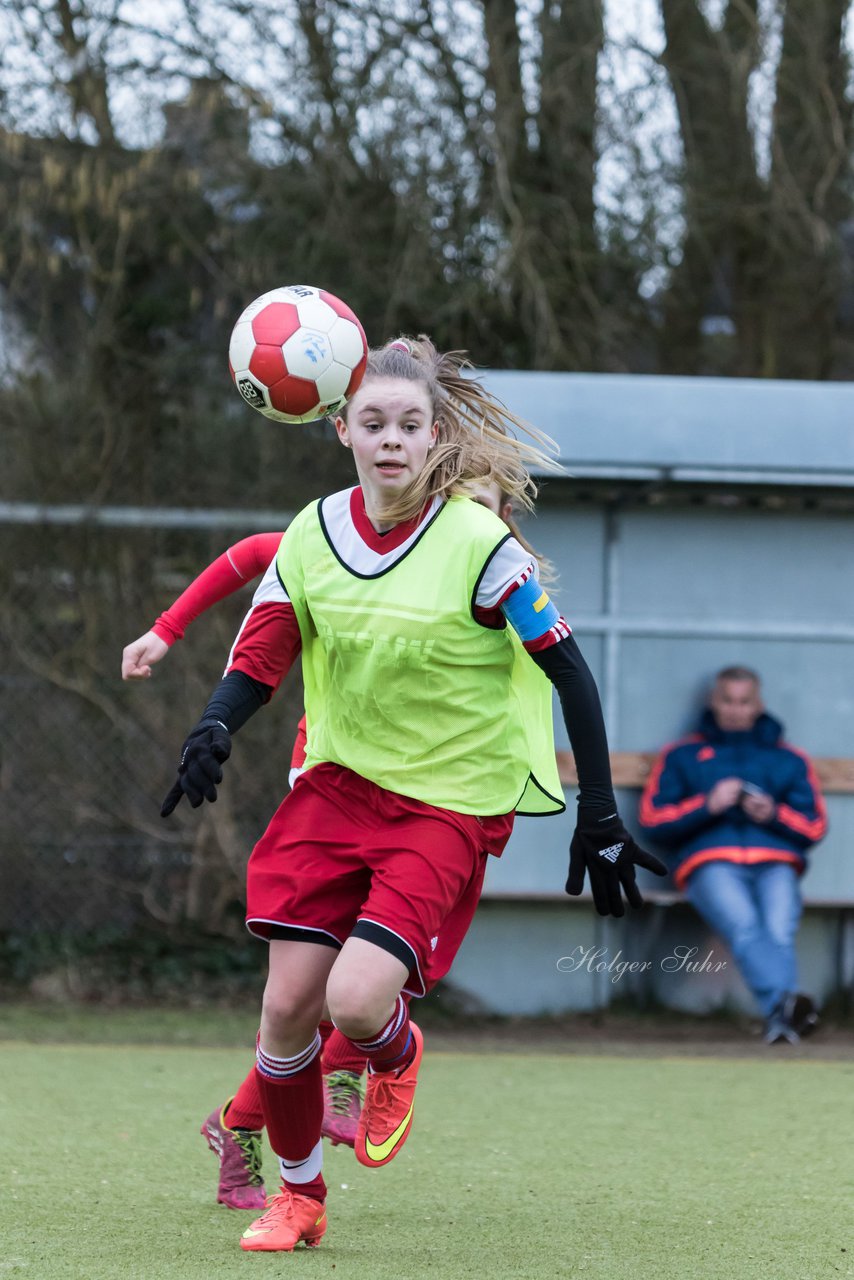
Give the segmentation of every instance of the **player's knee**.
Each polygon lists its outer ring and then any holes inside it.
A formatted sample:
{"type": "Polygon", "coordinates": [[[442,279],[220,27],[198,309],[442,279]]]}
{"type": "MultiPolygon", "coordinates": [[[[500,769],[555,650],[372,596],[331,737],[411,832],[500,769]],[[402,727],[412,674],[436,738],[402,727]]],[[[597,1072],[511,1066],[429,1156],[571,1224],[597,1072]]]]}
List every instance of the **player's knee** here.
{"type": "Polygon", "coordinates": [[[376,1033],[390,1015],[389,1001],[385,993],[373,991],[345,978],[331,978],[326,992],[330,1015],[337,1028],[348,1038],[359,1040],[367,1039],[376,1033]]]}
{"type": "Polygon", "coordinates": [[[305,999],[298,993],[289,990],[273,989],[268,988],[263,997],[261,1024],[262,1030],[262,1041],[266,1038],[280,1042],[295,1037],[299,1039],[303,1031],[307,1035],[317,1027],[317,1019],[313,1010],[308,1008],[305,999]]]}

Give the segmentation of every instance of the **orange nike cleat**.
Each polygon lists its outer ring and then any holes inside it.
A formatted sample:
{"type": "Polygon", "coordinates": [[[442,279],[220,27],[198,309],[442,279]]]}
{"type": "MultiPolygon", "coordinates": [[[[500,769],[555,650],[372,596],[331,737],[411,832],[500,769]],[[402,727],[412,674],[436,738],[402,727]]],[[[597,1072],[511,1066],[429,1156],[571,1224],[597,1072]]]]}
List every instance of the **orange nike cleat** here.
{"type": "Polygon", "coordinates": [[[244,1231],[240,1242],[241,1248],[247,1251],[292,1251],[297,1243],[303,1241],[307,1247],[317,1247],[327,1229],[327,1219],[325,1205],[319,1201],[293,1192],[283,1186],[279,1193],[269,1197],[267,1211],[244,1231]]]}
{"type": "Polygon", "coordinates": [[[389,1162],[396,1156],[407,1139],[411,1130],[414,1107],[414,1096],[418,1072],[423,1052],[423,1036],[417,1025],[411,1022],[410,1027],[415,1043],[415,1055],[409,1066],[398,1075],[393,1072],[369,1072],[365,1102],[361,1114],[355,1145],[356,1158],[365,1167],[379,1167],[389,1162]]]}

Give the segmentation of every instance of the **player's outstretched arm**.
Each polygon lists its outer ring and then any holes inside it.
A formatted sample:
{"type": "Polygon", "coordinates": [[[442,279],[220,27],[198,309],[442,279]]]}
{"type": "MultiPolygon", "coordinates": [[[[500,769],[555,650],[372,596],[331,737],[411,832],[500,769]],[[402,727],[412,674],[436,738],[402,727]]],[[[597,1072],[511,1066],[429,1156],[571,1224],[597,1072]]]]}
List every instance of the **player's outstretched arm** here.
{"type": "Polygon", "coordinates": [[[153,628],[124,648],[122,658],[122,680],[149,679],[152,674],[151,667],[165,657],[174,641],[182,638],[186,629],[200,614],[246,585],[266,570],[275,556],[282,536],[281,532],[254,534],[231,546],[203,570],[163,614],[156,621],[153,628]]]}
{"type": "Polygon", "coordinates": [[[535,560],[513,581],[501,599],[501,609],[532,658],[557,689],[577,768],[579,786],[577,826],[570,845],[570,860],[566,893],[580,895],[588,873],[594,904],[600,915],[624,915],[624,897],[635,908],[643,904],[635,879],[635,866],[641,866],[659,875],[667,874],[661,860],[639,848],[620,820],[613,791],[607,738],[597,686],[566,622],[540,584],[535,560]]]}

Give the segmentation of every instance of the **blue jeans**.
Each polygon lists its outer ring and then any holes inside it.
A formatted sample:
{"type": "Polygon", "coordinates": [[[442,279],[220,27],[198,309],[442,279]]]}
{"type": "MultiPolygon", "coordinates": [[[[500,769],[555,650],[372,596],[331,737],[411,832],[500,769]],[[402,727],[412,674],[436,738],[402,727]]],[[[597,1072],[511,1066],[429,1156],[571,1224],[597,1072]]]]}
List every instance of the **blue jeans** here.
{"type": "Polygon", "coordinates": [[[686,888],[686,897],[706,923],[726,940],[745,983],[754,995],[766,1018],[785,993],[797,990],[797,968],[795,938],[802,909],[797,873],[789,863],[771,862],[749,866],[723,861],[704,863],[691,873],[686,888]]]}

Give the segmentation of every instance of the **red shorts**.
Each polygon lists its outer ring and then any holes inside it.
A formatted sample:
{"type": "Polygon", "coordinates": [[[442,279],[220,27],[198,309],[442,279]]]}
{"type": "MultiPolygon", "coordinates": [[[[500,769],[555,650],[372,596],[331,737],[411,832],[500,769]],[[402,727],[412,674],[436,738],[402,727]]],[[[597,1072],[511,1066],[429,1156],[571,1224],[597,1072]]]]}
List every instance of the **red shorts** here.
{"type": "Polygon", "coordinates": [[[469,926],[480,895],[488,853],[500,855],[511,833],[514,814],[482,818],[453,812],[388,792],[349,770],[325,762],[300,775],[252,853],[247,869],[247,927],[259,937],[293,938],[340,947],[350,935],[366,938],[397,956],[411,972],[404,990],[421,996],[448,971],[469,926]]]}

